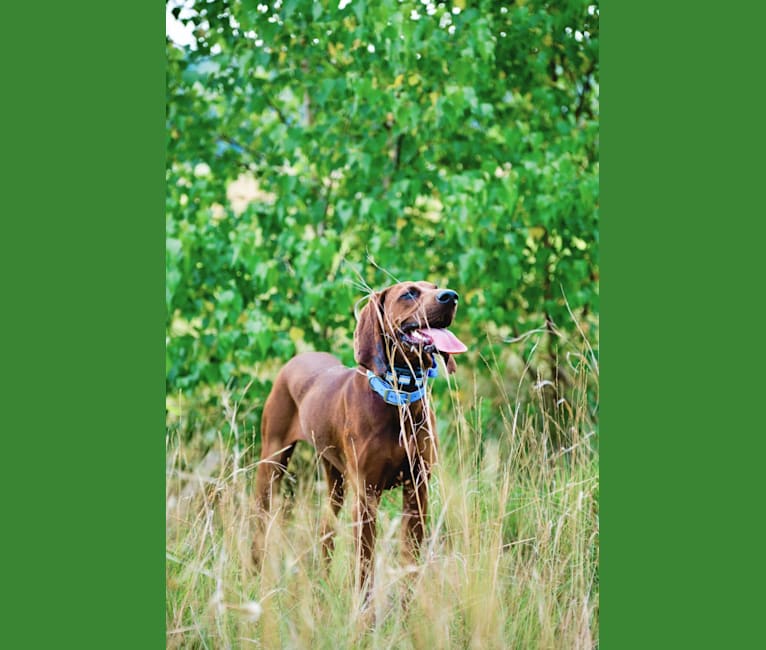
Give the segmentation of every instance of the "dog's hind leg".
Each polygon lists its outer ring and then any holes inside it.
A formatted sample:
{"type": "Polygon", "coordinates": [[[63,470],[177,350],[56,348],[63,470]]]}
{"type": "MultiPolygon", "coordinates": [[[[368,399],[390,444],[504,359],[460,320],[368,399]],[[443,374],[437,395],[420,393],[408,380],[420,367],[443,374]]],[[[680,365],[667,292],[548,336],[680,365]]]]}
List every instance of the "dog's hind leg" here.
{"type": "Polygon", "coordinates": [[[263,554],[265,543],[265,528],[274,498],[278,493],[281,480],[287,470],[287,466],[297,441],[297,409],[287,391],[276,383],[265,405],[261,425],[262,441],[261,458],[256,468],[255,489],[255,504],[258,528],[252,546],[252,554],[255,564],[259,565],[263,554]]]}
{"type": "Polygon", "coordinates": [[[344,498],[344,478],[342,473],[329,461],[323,458],[322,461],[324,466],[328,488],[329,502],[329,509],[325,514],[323,518],[321,530],[321,537],[323,549],[323,555],[328,562],[334,549],[335,521],[338,513],[343,504],[344,498]]]}

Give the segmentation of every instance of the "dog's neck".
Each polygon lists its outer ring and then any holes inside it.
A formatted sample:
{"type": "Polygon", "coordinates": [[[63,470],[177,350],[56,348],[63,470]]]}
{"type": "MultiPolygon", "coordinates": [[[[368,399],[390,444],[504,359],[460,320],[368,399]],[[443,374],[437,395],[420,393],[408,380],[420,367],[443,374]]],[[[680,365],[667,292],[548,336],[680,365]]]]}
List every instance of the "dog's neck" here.
{"type": "Polygon", "coordinates": [[[409,364],[400,366],[394,363],[393,368],[387,365],[383,377],[379,377],[369,370],[367,372],[368,381],[372,390],[384,399],[386,403],[398,406],[404,406],[416,403],[427,396],[427,379],[437,377],[438,373],[435,358],[431,356],[432,366],[428,369],[418,366],[413,366],[409,364]]]}

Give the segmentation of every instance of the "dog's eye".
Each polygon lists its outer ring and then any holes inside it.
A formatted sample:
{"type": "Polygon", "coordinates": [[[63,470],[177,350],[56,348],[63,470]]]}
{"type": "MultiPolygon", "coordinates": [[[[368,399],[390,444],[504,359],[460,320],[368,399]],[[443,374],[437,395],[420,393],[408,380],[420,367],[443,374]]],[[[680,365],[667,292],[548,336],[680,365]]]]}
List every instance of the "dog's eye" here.
{"type": "Polygon", "coordinates": [[[399,299],[406,300],[411,300],[415,299],[420,296],[420,291],[416,288],[412,287],[405,293],[399,299]]]}

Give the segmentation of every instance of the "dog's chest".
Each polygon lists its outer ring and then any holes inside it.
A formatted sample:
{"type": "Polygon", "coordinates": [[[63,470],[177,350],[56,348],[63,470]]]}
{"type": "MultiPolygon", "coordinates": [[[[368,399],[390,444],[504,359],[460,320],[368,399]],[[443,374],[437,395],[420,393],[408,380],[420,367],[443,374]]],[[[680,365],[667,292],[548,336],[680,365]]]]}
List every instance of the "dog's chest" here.
{"type": "Polygon", "coordinates": [[[384,460],[381,464],[381,474],[379,483],[383,489],[390,489],[406,483],[423,472],[427,472],[431,464],[432,458],[432,437],[422,430],[419,430],[415,433],[409,432],[403,435],[393,444],[387,445],[384,449],[380,449],[378,458],[384,460]]]}

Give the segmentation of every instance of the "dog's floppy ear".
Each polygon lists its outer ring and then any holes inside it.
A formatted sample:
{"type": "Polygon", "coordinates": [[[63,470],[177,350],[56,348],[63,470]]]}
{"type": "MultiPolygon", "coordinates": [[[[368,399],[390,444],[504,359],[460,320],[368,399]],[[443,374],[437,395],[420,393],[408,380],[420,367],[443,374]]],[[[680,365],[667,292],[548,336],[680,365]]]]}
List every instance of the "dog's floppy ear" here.
{"type": "Polygon", "coordinates": [[[385,291],[377,293],[373,293],[359,315],[357,324],[354,334],[354,355],[357,363],[378,375],[384,374],[386,370],[386,361],[382,338],[383,307],[385,298],[385,291]]]}

